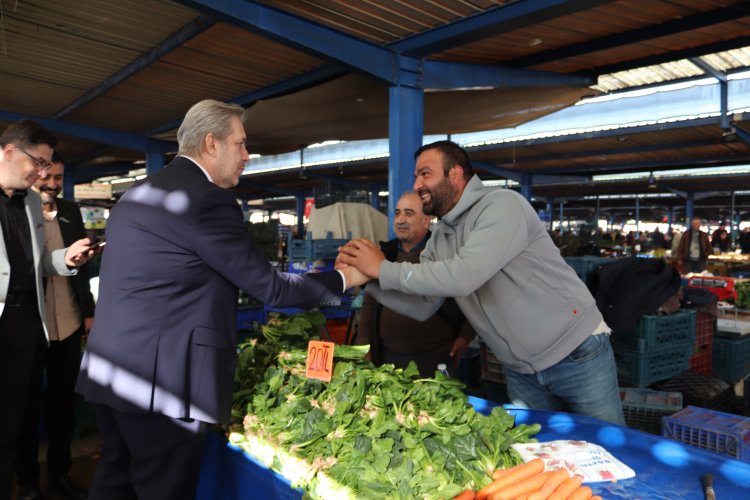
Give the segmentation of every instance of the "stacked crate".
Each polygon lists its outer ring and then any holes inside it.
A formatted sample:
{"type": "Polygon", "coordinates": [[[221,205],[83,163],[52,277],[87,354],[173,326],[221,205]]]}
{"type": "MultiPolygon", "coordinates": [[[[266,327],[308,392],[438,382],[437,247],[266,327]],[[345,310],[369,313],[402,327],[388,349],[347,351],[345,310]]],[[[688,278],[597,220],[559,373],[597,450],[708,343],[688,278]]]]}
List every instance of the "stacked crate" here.
{"type": "Polygon", "coordinates": [[[645,315],[634,330],[618,336],[614,345],[615,357],[617,363],[618,377],[621,383],[638,387],[644,387],[656,382],[667,379],[688,369],[690,356],[694,353],[695,331],[695,310],[681,310],[671,315],[645,315]]]}
{"type": "Polygon", "coordinates": [[[717,377],[734,384],[741,380],[750,373],[750,335],[747,335],[743,338],[736,339],[720,337],[715,337],[713,345],[713,365],[717,377]]]}
{"type": "Polygon", "coordinates": [[[571,266],[584,283],[587,283],[588,275],[602,265],[613,261],[613,259],[603,257],[591,256],[584,256],[580,257],[565,257],[564,259],[567,264],[571,266]]]}
{"type": "Polygon", "coordinates": [[[682,394],[678,392],[667,392],[636,388],[620,388],[620,398],[622,402],[623,412],[627,426],[631,428],[660,435],[662,428],[662,418],[674,414],[682,409],[682,394]]]}
{"type": "Polygon", "coordinates": [[[684,443],[714,452],[720,453],[745,462],[750,462],[750,418],[720,412],[691,406],[689,406],[683,410],[663,420],[663,436],[684,443]]]}
{"type": "Polygon", "coordinates": [[[709,376],[713,375],[712,355],[713,349],[713,342],[715,334],[717,321],[716,316],[707,312],[697,310],[696,315],[694,352],[689,359],[689,367],[690,371],[703,375],[709,376]]]}
{"type": "Polygon", "coordinates": [[[662,391],[676,391],[682,393],[684,404],[722,411],[732,411],[735,405],[735,394],[732,386],[723,380],[686,371],[668,380],[657,384],[655,388],[662,391]]]}

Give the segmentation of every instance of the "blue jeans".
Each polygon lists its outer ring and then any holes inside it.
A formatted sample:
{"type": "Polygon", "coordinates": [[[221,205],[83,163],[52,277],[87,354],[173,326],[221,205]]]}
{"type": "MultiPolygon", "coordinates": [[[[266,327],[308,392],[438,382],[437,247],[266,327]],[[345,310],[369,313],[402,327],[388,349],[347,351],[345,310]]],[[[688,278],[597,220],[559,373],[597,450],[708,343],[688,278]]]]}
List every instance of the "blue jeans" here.
{"type": "Polygon", "coordinates": [[[617,370],[611,345],[607,334],[591,335],[569,355],[561,361],[547,369],[533,374],[520,374],[504,367],[509,398],[512,404],[539,410],[558,411],[567,411],[600,419],[624,426],[625,422],[622,409],[617,378],[617,370]]]}

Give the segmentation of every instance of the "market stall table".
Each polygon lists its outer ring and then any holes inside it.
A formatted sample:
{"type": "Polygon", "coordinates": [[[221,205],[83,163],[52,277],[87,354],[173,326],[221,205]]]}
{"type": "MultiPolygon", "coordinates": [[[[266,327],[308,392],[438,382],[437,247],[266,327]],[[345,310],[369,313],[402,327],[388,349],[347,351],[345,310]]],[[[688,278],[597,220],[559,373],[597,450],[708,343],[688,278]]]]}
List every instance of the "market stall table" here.
{"type": "MultiPolygon", "coordinates": [[[[516,424],[539,424],[543,427],[537,437],[539,441],[567,439],[583,440],[601,445],[636,472],[636,477],[615,482],[590,483],[593,491],[606,499],[682,500],[704,498],[699,476],[708,473],[713,473],[716,496],[721,499],[739,499],[750,498],[750,464],[653,435],[607,423],[597,419],[577,415],[507,407],[508,411],[516,417],[516,424]]],[[[200,500],[300,499],[303,491],[293,489],[285,478],[273,472],[238,448],[228,444],[219,436],[209,433],[196,498],[200,500]]],[[[470,396],[469,401],[477,411],[485,414],[498,404],[470,396]]]]}

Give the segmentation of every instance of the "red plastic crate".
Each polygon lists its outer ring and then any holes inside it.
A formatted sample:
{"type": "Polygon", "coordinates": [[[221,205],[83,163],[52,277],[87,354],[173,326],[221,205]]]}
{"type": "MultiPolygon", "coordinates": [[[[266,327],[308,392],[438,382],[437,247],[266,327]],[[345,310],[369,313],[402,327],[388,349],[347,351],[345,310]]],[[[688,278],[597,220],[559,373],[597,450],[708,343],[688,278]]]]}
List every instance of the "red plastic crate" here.
{"type": "Polygon", "coordinates": [[[715,316],[706,312],[696,311],[695,338],[695,346],[699,347],[712,344],[716,328],[716,322],[717,320],[715,316]]]}
{"type": "Polygon", "coordinates": [[[712,359],[712,344],[707,344],[707,345],[696,347],[697,351],[689,357],[689,371],[699,374],[708,376],[712,376],[713,372],[712,359]]]}

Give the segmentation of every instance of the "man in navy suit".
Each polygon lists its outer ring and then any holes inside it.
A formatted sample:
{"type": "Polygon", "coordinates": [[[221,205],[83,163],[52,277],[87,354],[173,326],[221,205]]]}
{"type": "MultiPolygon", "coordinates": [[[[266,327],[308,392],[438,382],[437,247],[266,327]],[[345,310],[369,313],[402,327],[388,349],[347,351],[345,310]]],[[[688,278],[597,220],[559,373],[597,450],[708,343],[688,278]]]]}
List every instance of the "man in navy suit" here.
{"type": "Polygon", "coordinates": [[[162,170],[135,184],[111,211],[106,230],[107,247],[103,254],[96,317],[79,375],[78,390],[94,405],[105,446],[89,491],[90,499],[193,499],[201,462],[202,424],[229,422],[236,349],[236,312],[239,289],[270,305],[307,307],[338,304],[345,288],[362,284],[365,277],[352,269],[300,276],[275,271],[249,238],[239,205],[229,188],[237,185],[248,159],[241,107],[206,99],[191,107],[178,131],[179,155],[162,170]]]}

